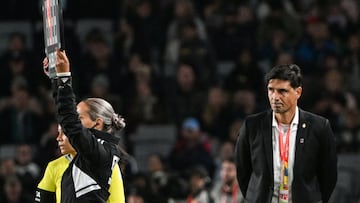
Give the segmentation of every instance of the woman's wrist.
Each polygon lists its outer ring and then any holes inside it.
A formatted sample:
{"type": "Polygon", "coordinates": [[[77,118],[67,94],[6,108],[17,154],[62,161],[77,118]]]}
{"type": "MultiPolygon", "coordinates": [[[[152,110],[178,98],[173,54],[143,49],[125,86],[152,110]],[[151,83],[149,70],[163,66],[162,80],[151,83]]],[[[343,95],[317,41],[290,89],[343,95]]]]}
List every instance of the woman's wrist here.
{"type": "Polygon", "coordinates": [[[56,73],[57,77],[70,77],[71,76],[71,72],[59,72],[61,73],[56,73]]]}

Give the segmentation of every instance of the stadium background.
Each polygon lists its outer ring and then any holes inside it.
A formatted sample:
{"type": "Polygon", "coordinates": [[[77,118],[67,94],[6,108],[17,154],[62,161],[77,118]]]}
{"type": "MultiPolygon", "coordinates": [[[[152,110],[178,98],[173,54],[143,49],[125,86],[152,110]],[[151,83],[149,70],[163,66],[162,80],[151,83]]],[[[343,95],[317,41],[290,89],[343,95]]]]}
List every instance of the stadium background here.
{"type": "MultiPolygon", "coordinates": [[[[124,0],[63,0],[64,10],[65,48],[70,59],[74,77],[74,84],[78,99],[91,96],[103,97],[112,103],[117,112],[126,118],[128,126],[120,135],[131,157],[125,171],[125,183],[128,187],[127,194],[138,193],[150,202],[159,197],[181,199],[187,186],[187,176],[194,163],[202,164],[211,179],[209,187],[219,179],[218,174],[219,164],[224,157],[230,156],[236,137],[236,132],[245,116],[268,108],[263,80],[264,73],[276,64],[287,63],[296,63],[303,69],[305,78],[303,95],[299,107],[327,117],[330,121],[337,139],[339,159],[339,179],[331,202],[360,202],[360,110],[360,69],[359,0],[273,0],[269,1],[253,0],[124,0]],[[195,157],[188,162],[189,157],[177,152],[185,151],[184,131],[198,131],[196,138],[199,148],[189,153],[195,157]],[[151,168],[147,163],[155,157],[163,166],[161,176],[152,161],[151,168]],[[193,152],[207,158],[199,161],[193,152]]],[[[11,181],[22,185],[22,194],[30,198],[47,162],[59,156],[56,146],[56,123],[48,79],[43,75],[41,64],[44,54],[44,44],[40,0],[3,0],[0,4],[0,159],[0,182],[1,196],[5,195],[3,188],[7,178],[15,176],[11,181]]]]}

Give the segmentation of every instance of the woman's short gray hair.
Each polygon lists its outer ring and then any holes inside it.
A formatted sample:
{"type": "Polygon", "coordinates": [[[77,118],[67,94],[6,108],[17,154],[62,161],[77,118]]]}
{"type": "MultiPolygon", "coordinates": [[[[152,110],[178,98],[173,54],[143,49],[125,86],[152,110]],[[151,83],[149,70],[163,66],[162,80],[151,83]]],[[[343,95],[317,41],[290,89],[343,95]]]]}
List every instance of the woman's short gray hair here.
{"type": "Polygon", "coordinates": [[[89,108],[89,112],[88,112],[91,119],[91,120],[95,121],[97,117],[98,118],[102,118],[104,127],[103,131],[109,132],[110,133],[114,133],[114,132],[122,129],[125,127],[125,123],[124,118],[122,118],[119,114],[115,113],[115,112],[111,104],[105,100],[100,98],[89,98],[82,100],[89,108]]]}

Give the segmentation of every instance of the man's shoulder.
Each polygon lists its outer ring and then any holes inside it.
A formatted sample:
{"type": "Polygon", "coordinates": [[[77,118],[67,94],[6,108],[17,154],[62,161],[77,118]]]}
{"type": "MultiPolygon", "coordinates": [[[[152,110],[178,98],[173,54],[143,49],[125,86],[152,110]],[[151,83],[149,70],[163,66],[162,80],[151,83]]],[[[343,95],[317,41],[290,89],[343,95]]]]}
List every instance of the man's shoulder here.
{"type": "Polygon", "coordinates": [[[247,122],[257,122],[264,119],[269,118],[271,118],[271,114],[272,115],[270,110],[266,111],[264,111],[257,113],[249,115],[245,118],[247,122]]]}
{"type": "Polygon", "coordinates": [[[327,119],[324,117],[323,116],[300,109],[300,119],[303,120],[311,122],[326,122],[327,119]]]}

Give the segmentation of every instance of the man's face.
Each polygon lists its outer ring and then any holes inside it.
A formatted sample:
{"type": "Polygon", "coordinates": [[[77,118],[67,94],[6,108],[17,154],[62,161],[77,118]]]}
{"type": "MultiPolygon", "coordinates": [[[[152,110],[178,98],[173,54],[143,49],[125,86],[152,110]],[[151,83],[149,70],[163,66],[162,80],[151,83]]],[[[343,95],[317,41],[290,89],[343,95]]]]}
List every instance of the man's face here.
{"type": "Polygon", "coordinates": [[[75,150],[70,143],[67,137],[63,132],[59,124],[58,129],[58,135],[56,139],[58,143],[59,148],[61,152],[61,154],[75,154],[76,152],[75,150]]]}
{"type": "Polygon", "coordinates": [[[227,161],[225,161],[222,163],[220,175],[223,180],[225,184],[230,185],[236,180],[236,165],[234,163],[227,161]]]}
{"type": "Polygon", "coordinates": [[[271,79],[268,83],[267,87],[269,100],[272,110],[276,113],[281,113],[279,114],[285,113],[294,108],[296,108],[297,105],[297,101],[300,97],[302,92],[302,87],[292,88],[289,81],[277,79],[271,79]]]}

